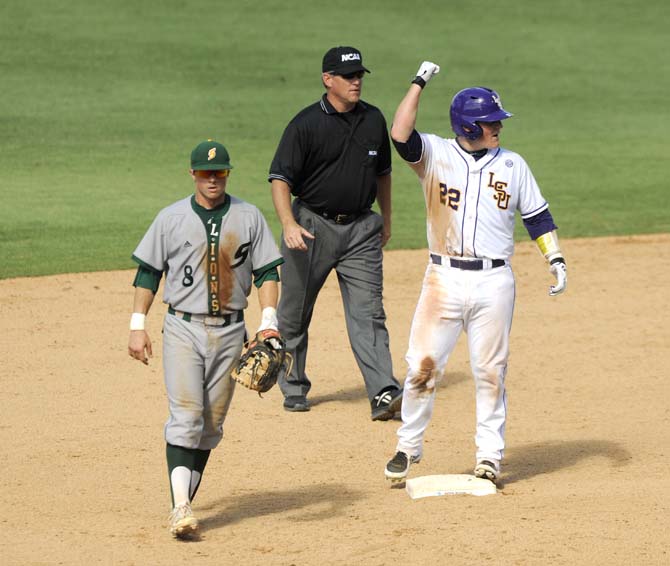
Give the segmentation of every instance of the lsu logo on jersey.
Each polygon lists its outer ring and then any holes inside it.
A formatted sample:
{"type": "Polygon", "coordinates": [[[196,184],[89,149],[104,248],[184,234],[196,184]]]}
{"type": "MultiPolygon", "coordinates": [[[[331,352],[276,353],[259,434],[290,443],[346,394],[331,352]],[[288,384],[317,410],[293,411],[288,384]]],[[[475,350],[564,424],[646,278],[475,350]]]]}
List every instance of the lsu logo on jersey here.
{"type": "Polygon", "coordinates": [[[209,161],[213,160],[216,156],[216,147],[212,148],[208,151],[208,161],[209,161]]]}
{"type": "Polygon", "coordinates": [[[489,180],[488,187],[493,188],[495,192],[493,196],[497,201],[497,205],[499,209],[505,210],[508,208],[511,195],[505,191],[505,187],[507,187],[507,183],[500,181],[494,181],[494,172],[489,172],[489,180]]]}

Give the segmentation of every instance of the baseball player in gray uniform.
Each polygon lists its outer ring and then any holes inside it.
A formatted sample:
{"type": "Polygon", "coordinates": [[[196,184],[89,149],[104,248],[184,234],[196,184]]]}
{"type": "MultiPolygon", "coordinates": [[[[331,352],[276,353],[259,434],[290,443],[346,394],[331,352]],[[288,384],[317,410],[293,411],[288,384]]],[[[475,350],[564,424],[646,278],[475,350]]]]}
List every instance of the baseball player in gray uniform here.
{"type": "Polygon", "coordinates": [[[404,391],[396,454],[387,464],[384,475],[392,481],[403,481],[412,463],[420,460],[423,450],[423,437],[433,411],[436,385],[442,377],[445,366],[461,332],[466,331],[476,392],[476,455],[474,475],[496,482],[500,475],[506,417],[505,382],[509,352],[509,340],[515,296],[515,284],[510,262],[514,247],[513,237],[515,214],[518,210],[531,237],[537,244],[557,282],[548,292],[551,296],[563,292],[567,283],[566,264],[558,242],[552,216],[529,167],[520,155],[500,147],[499,136],[503,121],[513,115],[504,110],[497,92],[483,87],[467,88],[455,94],[450,109],[451,125],[456,135],[454,140],[417,132],[415,126],[420,97],[426,84],[440,69],[434,63],[424,62],[396,112],[391,134],[396,149],[418,176],[423,189],[427,212],[428,264],[419,301],[413,319],[407,356],[408,370],[404,391]]]}
{"type": "Polygon", "coordinates": [[[176,538],[189,538],[198,532],[198,522],[193,514],[191,503],[198,489],[210,452],[222,440],[224,420],[236,385],[229,373],[241,354],[246,334],[243,315],[252,284],[257,287],[262,316],[260,330],[277,328],[278,267],[283,261],[265,219],[256,207],[228,194],[226,189],[232,167],[226,148],[216,141],[201,142],[192,152],[190,173],[195,185],[195,193],[160,211],[131,257],[139,264],[134,282],[135,290],[133,311],[130,324],[129,355],[147,364],[152,354],[151,341],[145,329],[145,319],[164,274],[163,300],[168,306],[163,327],[163,354],[164,376],[169,404],[169,417],[165,426],[166,453],[172,501],[169,530],[176,538]]]}

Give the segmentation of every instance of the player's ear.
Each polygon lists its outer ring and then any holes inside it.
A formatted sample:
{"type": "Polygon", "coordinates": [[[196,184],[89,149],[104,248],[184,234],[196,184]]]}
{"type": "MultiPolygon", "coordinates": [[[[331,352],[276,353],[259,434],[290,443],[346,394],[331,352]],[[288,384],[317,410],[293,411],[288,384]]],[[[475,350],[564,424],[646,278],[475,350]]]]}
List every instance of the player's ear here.
{"type": "Polygon", "coordinates": [[[193,180],[195,181],[195,176],[194,171],[193,169],[189,169],[189,173],[193,180]]]}

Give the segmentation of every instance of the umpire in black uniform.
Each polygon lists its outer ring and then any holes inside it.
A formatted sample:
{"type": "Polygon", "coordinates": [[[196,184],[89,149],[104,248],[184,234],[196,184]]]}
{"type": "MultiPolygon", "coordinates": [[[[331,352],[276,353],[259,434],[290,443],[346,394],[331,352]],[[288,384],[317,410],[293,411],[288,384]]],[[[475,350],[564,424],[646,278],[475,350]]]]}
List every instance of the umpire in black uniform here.
{"type": "Polygon", "coordinates": [[[271,165],[269,177],[274,205],[283,229],[281,249],[285,262],[282,268],[282,288],[278,311],[279,329],[294,357],[291,374],[280,377],[279,383],[285,398],[283,407],[289,411],[309,411],[307,397],[311,384],[305,373],[309,326],[318,294],[332,269],[336,270],[344,307],[348,333],[353,352],[365,382],[373,420],[389,420],[400,408],[403,393],[393,373],[382,299],[383,282],[382,248],[391,236],[391,153],[386,123],[380,110],[360,100],[364,74],[370,72],[363,65],[361,52],[352,47],[333,47],[323,57],[322,78],[326,91],[322,99],[299,112],[286,127],[271,165]],[[376,198],[382,216],[370,209],[376,198]]]}

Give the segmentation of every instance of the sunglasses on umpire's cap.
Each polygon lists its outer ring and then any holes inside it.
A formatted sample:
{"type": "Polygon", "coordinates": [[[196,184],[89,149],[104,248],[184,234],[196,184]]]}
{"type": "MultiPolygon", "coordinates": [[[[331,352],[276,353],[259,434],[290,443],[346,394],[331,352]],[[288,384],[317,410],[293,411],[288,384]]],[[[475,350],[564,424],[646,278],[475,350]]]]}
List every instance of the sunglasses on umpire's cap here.
{"type": "Polygon", "coordinates": [[[225,147],[221,144],[212,140],[208,140],[200,143],[193,150],[191,154],[191,169],[195,171],[204,170],[204,171],[221,170],[228,170],[233,168],[230,162],[230,158],[228,152],[225,147]]]}
{"type": "Polygon", "coordinates": [[[360,51],[352,47],[340,46],[331,48],[327,51],[323,58],[322,67],[322,72],[337,75],[352,75],[359,72],[370,72],[367,68],[363,66],[362,56],[360,51]]]}

